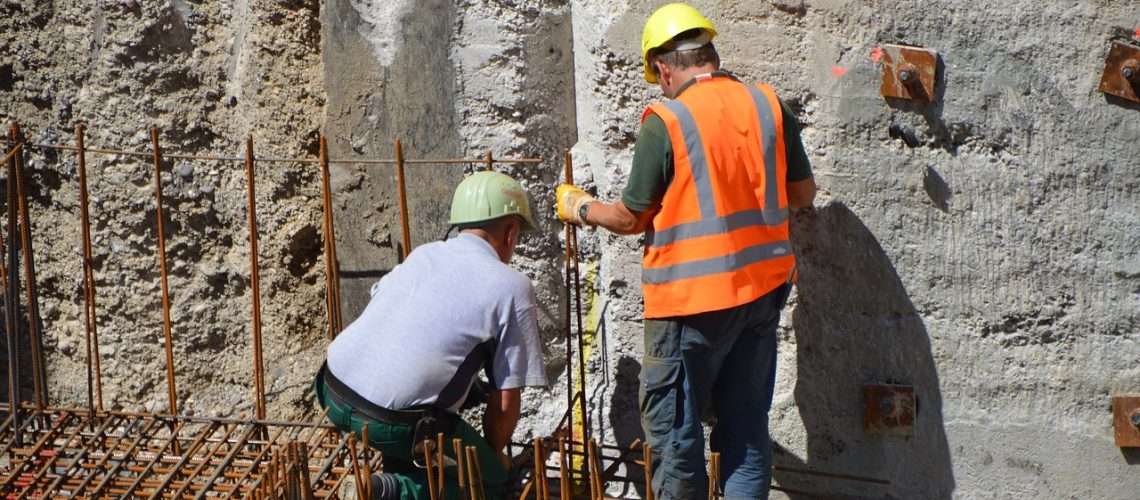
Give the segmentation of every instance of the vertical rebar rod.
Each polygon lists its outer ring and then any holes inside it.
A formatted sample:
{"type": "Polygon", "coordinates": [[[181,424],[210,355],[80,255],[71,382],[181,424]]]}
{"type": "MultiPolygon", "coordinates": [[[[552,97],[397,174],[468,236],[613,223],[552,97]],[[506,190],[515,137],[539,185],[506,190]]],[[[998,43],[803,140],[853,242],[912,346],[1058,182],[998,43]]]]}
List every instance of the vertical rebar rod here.
{"type": "Polygon", "coordinates": [[[494,162],[493,160],[492,153],[489,149],[486,153],[484,161],[486,171],[493,171],[494,162]]]}
{"type": "MultiPolygon", "coordinates": [[[[16,239],[17,223],[17,211],[16,200],[18,196],[16,180],[16,160],[14,156],[9,159],[6,183],[7,241],[6,249],[8,284],[5,290],[5,319],[7,324],[8,354],[9,408],[12,413],[14,443],[17,447],[22,445],[22,425],[20,415],[19,386],[20,372],[19,353],[20,321],[18,311],[19,266],[16,239]]],[[[9,131],[10,143],[16,144],[16,149],[22,150],[22,146],[17,139],[17,125],[13,124],[9,131]]]]}
{"type": "MultiPolygon", "coordinates": [[[[573,369],[571,365],[573,357],[572,325],[571,320],[572,297],[573,291],[571,287],[572,257],[571,253],[572,249],[570,244],[572,225],[569,221],[564,223],[565,257],[564,263],[566,304],[563,316],[563,327],[566,337],[565,354],[567,362],[566,379],[567,391],[566,430],[572,435],[574,427],[574,416],[575,392],[573,386],[573,369]]],[[[564,165],[565,183],[572,184],[572,173],[568,165],[564,165]]],[[[560,444],[560,454],[562,452],[560,444]]]]}
{"type": "MultiPolygon", "coordinates": [[[[365,479],[360,479],[360,462],[358,459],[356,449],[356,434],[349,434],[349,457],[352,461],[352,478],[356,480],[356,486],[361,495],[363,495],[365,491],[365,479]]],[[[369,483],[373,478],[368,478],[369,483]]]]}
{"type": "Polygon", "coordinates": [[[465,449],[460,438],[453,438],[452,442],[456,463],[459,500],[468,500],[471,498],[468,494],[465,471],[466,463],[463,450],[465,449]]]}
{"type": "Polygon", "coordinates": [[[438,489],[440,498],[444,498],[444,478],[445,474],[444,459],[444,433],[438,433],[436,447],[437,457],[436,457],[438,468],[438,489]]]}
{"type": "Polygon", "coordinates": [[[427,478],[429,494],[431,500],[438,500],[435,466],[434,468],[434,459],[432,451],[432,439],[424,439],[421,443],[423,447],[423,455],[425,471],[424,472],[427,478]]]}
{"type": "Polygon", "coordinates": [[[97,328],[97,315],[93,258],[90,229],[88,187],[86,172],[85,126],[79,123],[76,128],[79,184],[80,190],[80,210],[83,244],[85,311],[88,400],[88,409],[93,412],[95,408],[103,412],[103,401],[101,379],[101,369],[97,328]]]}
{"type": "Polygon", "coordinates": [[[150,130],[153,149],[153,160],[155,177],[156,222],[161,279],[165,345],[169,405],[170,415],[177,415],[176,388],[175,383],[172,338],[172,327],[170,315],[170,306],[165,246],[162,185],[161,180],[161,153],[157,128],[152,126],[150,130]]]}
{"type": "Polygon", "coordinates": [[[246,140],[246,162],[248,207],[250,258],[251,271],[252,315],[253,369],[255,392],[255,411],[257,419],[265,419],[266,413],[265,387],[263,365],[261,312],[258,255],[258,231],[256,209],[256,198],[255,173],[252,134],[246,140]]]}
{"type": "Polygon", "coordinates": [[[545,454],[543,438],[537,436],[534,440],[534,474],[533,478],[535,485],[535,500],[545,500],[547,497],[547,478],[545,468],[545,454]]]}
{"type": "MultiPolygon", "coordinates": [[[[585,369],[586,360],[585,356],[581,290],[578,248],[577,243],[577,228],[567,222],[567,276],[568,288],[571,288],[571,267],[573,279],[572,288],[574,292],[576,320],[576,330],[578,357],[578,375],[581,388],[579,392],[582,412],[582,420],[581,424],[582,434],[580,441],[585,445],[589,440],[591,432],[588,409],[586,403],[586,397],[587,383],[585,369]]],[[[569,150],[564,150],[564,166],[565,180],[567,184],[573,185],[573,171],[572,158],[569,150]]],[[[583,473],[588,469],[588,464],[583,464],[583,473]]]]}
{"type": "Polygon", "coordinates": [[[471,486],[472,498],[476,500],[485,500],[484,478],[482,474],[476,446],[470,445],[466,447],[467,453],[467,460],[469,467],[469,482],[471,486]]]}
{"type": "Polygon", "coordinates": [[[397,138],[395,145],[398,195],[403,248],[402,255],[402,259],[406,260],[411,250],[409,218],[407,202],[404,166],[405,163],[401,141],[397,138]]]}
{"type": "Polygon", "coordinates": [[[329,340],[331,341],[343,327],[341,319],[339,275],[335,243],[335,230],[331,188],[331,174],[329,164],[327,138],[322,134],[320,138],[320,159],[322,183],[322,195],[324,212],[326,277],[327,291],[326,295],[329,320],[329,340]]]}
{"type": "Polygon", "coordinates": [[[720,471],[720,460],[721,456],[719,452],[714,452],[710,454],[709,477],[709,500],[715,500],[719,495],[720,471]]]}
{"type": "Polygon", "coordinates": [[[369,429],[367,423],[362,423],[361,428],[361,449],[363,457],[363,476],[366,480],[364,494],[368,498],[372,498],[371,469],[371,464],[369,452],[370,446],[369,429]]]}
{"type": "Polygon", "coordinates": [[[654,495],[652,481],[652,446],[647,442],[643,444],[643,456],[645,480],[645,500],[654,500],[654,495]]]}
{"type": "MultiPolygon", "coordinates": [[[[41,337],[42,331],[39,319],[38,298],[35,269],[33,259],[33,247],[30,216],[28,201],[30,187],[26,175],[26,168],[22,151],[15,156],[16,166],[16,181],[19,197],[18,201],[20,218],[20,235],[26,283],[25,288],[27,303],[27,314],[29,343],[32,351],[31,356],[33,376],[33,398],[36,409],[43,410],[46,398],[46,381],[41,337]]],[[[23,142],[25,138],[17,125],[13,125],[17,141],[23,142]]],[[[14,283],[19,286],[19,279],[14,283]]]]}
{"type": "Polygon", "coordinates": [[[558,445],[559,447],[559,464],[560,490],[559,499],[571,499],[570,477],[570,473],[568,465],[569,460],[569,451],[567,447],[566,437],[560,437],[558,445]]]}

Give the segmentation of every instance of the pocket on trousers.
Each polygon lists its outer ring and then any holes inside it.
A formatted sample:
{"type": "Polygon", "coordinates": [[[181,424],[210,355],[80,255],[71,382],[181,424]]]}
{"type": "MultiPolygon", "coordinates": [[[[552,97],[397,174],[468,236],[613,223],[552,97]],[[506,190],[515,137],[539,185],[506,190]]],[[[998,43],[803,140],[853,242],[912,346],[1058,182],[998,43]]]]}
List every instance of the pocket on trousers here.
{"type": "Polygon", "coordinates": [[[681,360],[646,357],[643,361],[642,371],[643,379],[643,394],[640,404],[640,409],[648,432],[655,434],[662,434],[667,432],[675,426],[678,413],[678,385],[682,368],[681,360]]]}

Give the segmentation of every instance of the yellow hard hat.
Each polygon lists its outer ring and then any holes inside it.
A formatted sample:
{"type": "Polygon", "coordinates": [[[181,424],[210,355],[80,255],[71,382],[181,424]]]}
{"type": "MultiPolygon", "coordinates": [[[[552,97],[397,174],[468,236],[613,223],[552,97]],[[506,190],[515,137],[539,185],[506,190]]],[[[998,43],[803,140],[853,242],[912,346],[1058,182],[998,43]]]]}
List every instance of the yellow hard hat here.
{"type": "Polygon", "coordinates": [[[691,6],[680,3],[672,3],[664,6],[655,11],[648,19],[643,30],[642,41],[642,54],[646,81],[650,83],[656,83],[657,79],[650,66],[648,55],[651,50],[663,46],[679,34],[689,30],[699,28],[707,31],[709,40],[716,36],[716,31],[708,19],[691,6]]]}

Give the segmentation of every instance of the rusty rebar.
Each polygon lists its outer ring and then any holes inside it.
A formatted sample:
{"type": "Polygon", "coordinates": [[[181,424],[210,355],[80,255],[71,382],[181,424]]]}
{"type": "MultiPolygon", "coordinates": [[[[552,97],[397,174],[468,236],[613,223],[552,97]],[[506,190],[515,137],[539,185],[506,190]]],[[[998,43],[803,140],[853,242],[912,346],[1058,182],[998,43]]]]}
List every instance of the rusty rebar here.
{"type": "Polygon", "coordinates": [[[560,436],[558,444],[559,450],[559,462],[560,490],[559,499],[568,499],[572,498],[571,493],[569,463],[569,456],[566,439],[560,436]]]}
{"type": "Polygon", "coordinates": [[[547,479],[545,465],[545,459],[546,455],[545,451],[544,440],[540,437],[534,438],[534,474],[533,478],[535,486],[535,500],[548,500],[547,485],[547,479]]]}
{"type": "MultiPolygon", "coordinates": [[[[33,244],[31,230],[31,221],[28,200],[30,190],[23,153],[15,155],[16,169],[16,183],[19,196],[18,200],[20,220],[20,235],[26,284],[27,314],[29,342],[32,354],[33,401],[37,409],[44,409],[46,394],[46,382],[42,343],[42,331],[38,303],[38,290],[34,262],[33,244]]],[[[17,140],[23,143],[24,137],[18,126],[14,124],[13,128],[17,140]]],[[[14,285],[19,286],[18,279],[14,285]]]]}
{"type": "Polygon", "coordinates": [[[466,463],[464,449],[461,438],[453,438],[452,443],[456,463],[459,500],[470,500],[466,483],[466,476],[465,471],[466,463]]]}
{"type": "Polygon", "coordinates": [[[402,260],[406,260],[411,251],[409,220],[406,192],[404,165],[405,163],[401,141],[398,138],[395,142],[396,166],[399,207],[400,211],[400,220],[402,235],[402,260]]]}
{"type": "Polygon", "coordinates": [[[326,269],[326,287],[327,311],[329,318],[329,341],[333,340],[343,327],[341,316],[339,277],[339,268],[336,255],[335,238],[335,220],[333,209],[331,187],[331,173],[329,167],[329,162],[327,140],[323,133],[320,138],[320,158],[322,185],[322,194],[324,217],[324,245],[326,269]]]}
{"type": "Polygon", "coordinates": [[[16,157],[23,148],[17,137],[17,127],[14,123],[9,130],[10,141],[16,144],[12,154],[7,155],[6,203],[7,223],[6,265],[7,283],[5,290],[5,317],[7,337],[9,398],[9,408],[12,418],[14,445],[22,446],[22,428],[20,411],[19,390],[20,369],[19,354],[20,321],[18,313],[19,305],[18,301],[19,275],[16,241],[18,210],[16,201],[18,194],[16,179],[16,157]]]}
{"type": "Polygon", "coordinates": [[[436,460],[438,468],[438,490],[440,498],[444,498],[444,484],[445,476],[444,453],[444,433],[438,433],[437,436],[436,449],[437,455],[436,460]]]}
{"type": "Polygon", "coordinates": [[[90,230],[88,186],[86,172],[85,127],[82,123],[76,126],[78,170],[80,193],[80,210],[83,244],[85,315],[88,399],[88,406],[91,411],[97,409],[103,411],[103,404],[97,322],[97,315],[93,257],[90,230]]]}
{"type": "Polygon", "coordinates": [[[652,448],[649,442],[643,443],[643,454],[645,483],[645,500],[654,500],[654,495],[652,483],[652,448]]]}
{"type": "MultiPolygon", "coordinates": [[[[582,431],[581,442],[584,444],[589,441],[591,432],[589,414],[586,399],[587,382],[585,368],[586,360],[585,356],[583,319],[578,245],[577,247],[577,228],[567,221],[566,226],[568,309],[571,309],[569,291],[572,287],[575,302],[573,308],[576,314],[576,331],[578,355],[578,373],[581,398],[582,420],[581,425],[582,431]],[[574,281],[571,285],[571,275],[574,281]]],[[[569,150],[564,150],[564,168],[565,180],[567,184],[573,185],[573,171],[572,158],[569,150]]],[[[588,464],[583,464],[583,476],[588,469],[588,464]]],[[[571,335],[567,318],[567,336],[571,335]]]]}
{"type": "Polygon", "coordinates": [[[720,452],[712,452],[709,457],[708,474],[708,499],[711,500],[718,498],[720,475],[720,452]]]}
{"type": "Polygon", "coordinates": [[[256,201],[255,172],[252,134],[246,140],[246,161],[247,187],[250,257],[251,272],[252,314],[253,369],[255,390],[255,414],[258,419],[264,419],[266,415],[265,387],[262,345],[262,332],[259,275],[258,254],[258,231],[256,211],[256,201]]]}
{"type": "Polygon", "coordinates": [[[161,162],[162,158],[157,127],[150,128],[153,151],[153,159],[155,179],[156,220],[161,281],[165,344],[169,405],[170,415],[177,415],[176,393],[172,338],[172,325],[170,315],[170,305],[165,246],[162,187],[161,176],[161,162]]]}
{"type": "Polygon", "coordinates": [[[362,423],[360,432],[361,438],[361,451],[363,458],[363,476],[366,480],[364,493],[366,498],[372,498],[371,471],[371,463],[369,459],[370,440],[369,435],[369,428],[367,423],[362,423]]]}
{"type": "Polygon", "coordinates": [[[427,478],[429,494],[431,500],[437,500],[438,498],[436,475],[434,468],[435,461],[433,456],[432,449],[433,444],[431,439],[425,439],[420,443],[423,447],[423,454],[425,473],[427,478]]]}
{"type": "Polygon", "coordinates": [[[493,171],[494,161],[492,155],[492,151],[488,150],[485,155],[484,164],[485,162],[485,167],[486,171],[493,171]]]}
{"type": "Polygon", "coordinates": [[[604,493],[604,487],[601,478],[601,466],[599,452],[596,440],[591,438],[588,443],[587,452],[587,457],[591,498],[594,500],[602,500],[604,493]]]}
{"type": "Polygon", "coordinates": [[[485,500],[484,481],[482,474],[476,446],[471,445],[466,448],[467,452],[468,472],[470,486],[473,500],[485,500]]]}
{"type": "Polygon", "coordinates": [[[365,480],[360,478],[360,465],[357,460],[356,443],[356,434],[349,433],[349,456],[352,460],[352,477],[356,479],[356,483],[357,491],[362,492],[366,491],[365,488],[365,480]]]}

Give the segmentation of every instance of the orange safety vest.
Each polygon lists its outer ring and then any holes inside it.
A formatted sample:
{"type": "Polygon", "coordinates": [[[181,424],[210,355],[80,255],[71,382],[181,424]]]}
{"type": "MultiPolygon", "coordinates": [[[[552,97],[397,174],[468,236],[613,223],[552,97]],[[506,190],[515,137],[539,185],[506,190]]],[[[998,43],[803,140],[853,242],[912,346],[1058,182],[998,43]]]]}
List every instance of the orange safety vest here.
{"type": "Polygon", "coordinates": [[[662,119],[668,130],[673,149],[674,177],[646,234],[642,276],[646,318],[665,318],[726,309],[749,303],[791,280],[795,261],[789,241],[786,181],[787,168],[781,107],[773,89],[769,85],[749,86],[724,73],[700,76],[674,100],[651,105],[642,116],[642,122],[651,112],[662,119]]]}

